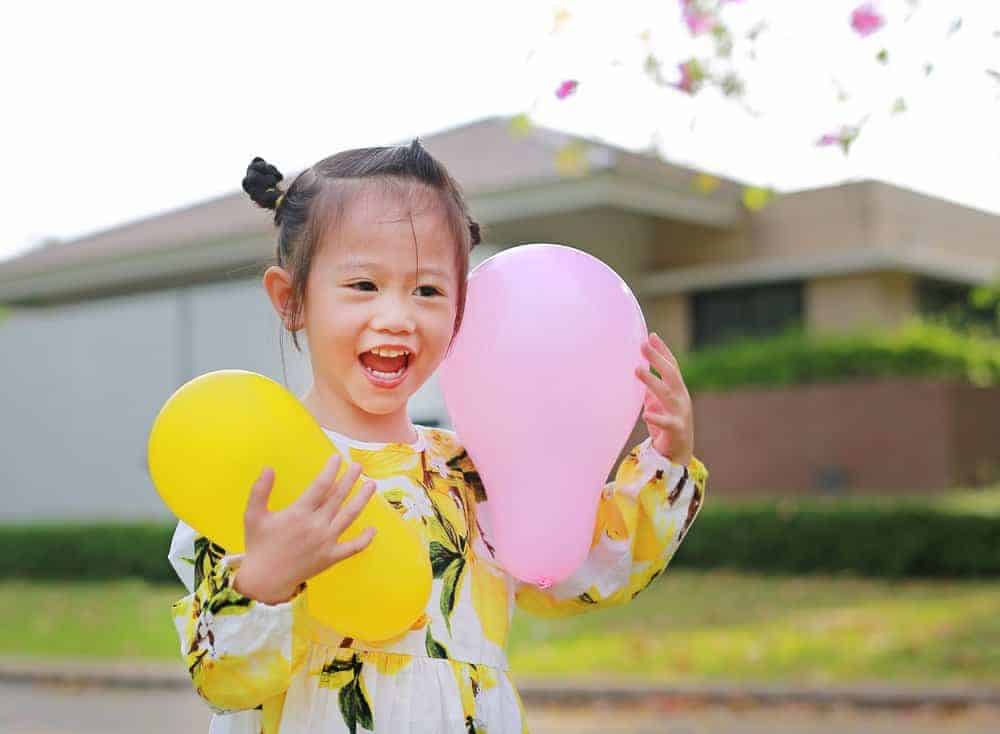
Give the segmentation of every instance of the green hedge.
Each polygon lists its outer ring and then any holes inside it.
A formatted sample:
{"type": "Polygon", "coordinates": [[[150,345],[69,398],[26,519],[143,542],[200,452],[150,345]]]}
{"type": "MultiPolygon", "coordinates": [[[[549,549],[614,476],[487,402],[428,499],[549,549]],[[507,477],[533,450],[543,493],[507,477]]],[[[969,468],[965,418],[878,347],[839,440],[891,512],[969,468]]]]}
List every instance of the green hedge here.
{"type": "Polygon", "coordinates": [[[950,378],[982,386],[1000,385],[1000,339],[992,338],[984,331],[961,331],[936,322],[914,317],[895,331],[868,330],[849,335],[819,335],[807,333],[801,326],[795,326],[776,336],[767,338],[739,338],[724,344],[677,355],[685,382],[691,392],[699,390],[723,390],[752,385],[783,385],[819,382],[839,382],[862,378],[894,376],[921,376],[950,378]]]}
{"type": "Polygon", "coordinates": [[[727,567],[769,573],[843,573],[872,577],[975,578],[1000,576],[1000,517],[948,514],[920,508],[890,509],[852,507],[837,510],[799,509],[783,510],[779,504],[772,507],[712,508],[710,499],[678,550],[674,563],[695,568],[727,567]]]}
{"type": "Polygon", "coordinates": [[[101,580],[135,577],[154,582],[180,582],[167,558],[174,527],[157,523],[141,524],[105,524],[80,525],[21,525],[0,527],[0,578],[101,580]]]}
{"type": "MultiPolygon", "coordinates": [[[[768,573],[846,573],[880,577],[987,577],[1000,575],[1000,517],[954,514],[921,507],[857,506],[818,508],[779,502],[738,507],[707,503],[671,563],[694,568],[730,567],[768,573]]],[[[0,578],[111,580],[131,576],[154,582],[179,583],[166,558],[173,527],[158,525],[95,525],[69,526],[0,527],[0,578]]]]}

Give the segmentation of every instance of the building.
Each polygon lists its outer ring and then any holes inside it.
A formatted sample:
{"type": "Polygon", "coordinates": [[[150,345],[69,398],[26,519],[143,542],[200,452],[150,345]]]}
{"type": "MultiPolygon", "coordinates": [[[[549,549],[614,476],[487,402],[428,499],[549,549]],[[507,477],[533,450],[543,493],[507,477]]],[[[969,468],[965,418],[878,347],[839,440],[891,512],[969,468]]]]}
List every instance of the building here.
{"type": "MultiPolygon", "coordinates": [[[[735,334],[767,334],[797,321],[816,331],[843,331],[866,325],[891,328],[912,313],[942,308],[1000,272],[1000,217],[871,180],[784,195],[757,213],[742,208],[740,183],[726,180],[709,195],[692,189],[694,171],[595,141],[586,141],[587,173],[561,177],[554,164],[556,150],[579,138],[539,127],[523,138],[512,136],[506,118],[490,118],[427,136],[423,144],[446,163],[465,190],[474,216],[484,225],[484,244],[474,250],[473,266],[490,254],[523,242],[565,243],[599,256],[628,281],[642,304],[648,324],[679,352],[714,343],[735,334]]],[[[145,444],[156,412],[175,389],[198,374],[222,368],[249,369],[276,378],[299,395],[308,385],[307,364],[286,339],[283,365],[278,322],[259,280],[276,242],[270,218],[237,191],[222,197],[32,251],[0,264],[0,303],[11,309],[0,327],[4,349],[0,426],[5,437],[0,452],[6,475],[0,521],[52,518],[169,518],[146,473],[145,444]]],[[[430,380],[411,403],[411,418],[418,423],[450,425],[435,380],[430,380]]]]}

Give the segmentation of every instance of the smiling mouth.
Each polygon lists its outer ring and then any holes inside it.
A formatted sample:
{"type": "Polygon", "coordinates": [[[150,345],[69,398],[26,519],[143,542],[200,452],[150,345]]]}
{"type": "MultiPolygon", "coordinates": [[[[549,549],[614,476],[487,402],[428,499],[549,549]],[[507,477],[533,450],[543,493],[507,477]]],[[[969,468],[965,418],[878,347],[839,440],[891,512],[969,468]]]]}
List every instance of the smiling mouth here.
{"type": "Polygon", "coordinates": [[[408,371],[410,365],[411,355],[407,354],[403,359],[403,364],[397,371],[385,371],[376,369],[366,364],[362,358],[364,355],[359,356],[359,363],[364,371],[377,383],[392,384],[400,382],[408,371]]]}

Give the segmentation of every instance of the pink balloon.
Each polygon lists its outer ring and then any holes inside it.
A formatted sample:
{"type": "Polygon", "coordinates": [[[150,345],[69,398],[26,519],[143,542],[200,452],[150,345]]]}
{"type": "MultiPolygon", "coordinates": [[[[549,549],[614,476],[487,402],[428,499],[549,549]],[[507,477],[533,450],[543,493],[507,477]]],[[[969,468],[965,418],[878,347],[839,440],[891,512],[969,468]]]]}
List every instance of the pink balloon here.
{"type": "Polygon", "coordinates": [[[565,579],[585,560],[591,541],[602,487],[638,418],[646,388],[633,372],[637,366],[649,367],[640,349],[648,334],[642,311],[628,285],[605,263],[578,249],[553,243],[515,246],[484,261],[470,273],[462,328],[439,369],[440,385],[453,426],[479,472],[489,500],[481,508],[500,563],[513,577],[545,587],[565,579]]]}

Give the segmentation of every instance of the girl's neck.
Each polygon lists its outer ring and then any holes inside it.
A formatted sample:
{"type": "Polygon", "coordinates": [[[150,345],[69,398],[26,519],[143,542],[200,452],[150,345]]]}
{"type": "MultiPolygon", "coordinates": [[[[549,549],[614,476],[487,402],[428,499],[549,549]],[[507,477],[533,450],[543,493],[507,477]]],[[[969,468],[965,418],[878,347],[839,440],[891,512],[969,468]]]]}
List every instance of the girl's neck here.
{"type": "Polygon", "coordinates": [[[318,393],[314,383],[299,400],[321,426],[335,432],[364,442],[413,444],[420,437],[409,419],[405,409],[394,414],[384,415],[374,415],[352,406],[344,406],[353,409],[346,415],[341,411],[336,410],[335,400],[323,400],[318,393]]]}

